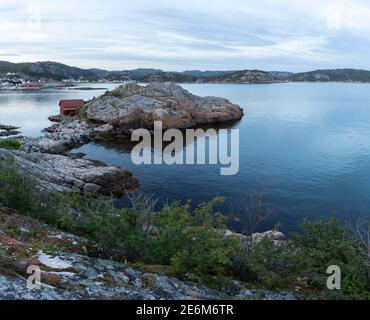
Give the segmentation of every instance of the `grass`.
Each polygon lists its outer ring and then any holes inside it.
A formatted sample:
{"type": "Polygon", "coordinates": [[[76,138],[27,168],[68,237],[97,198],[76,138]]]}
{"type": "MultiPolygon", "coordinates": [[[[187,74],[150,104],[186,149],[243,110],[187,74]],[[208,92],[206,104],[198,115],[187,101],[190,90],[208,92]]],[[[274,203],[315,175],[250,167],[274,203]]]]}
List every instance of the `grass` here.
{"type": "Polygon", "coordinates": [[[18,140],[12,139],[3,139],[5,140],[0,140],[0,147],[1,149],[12,150],[16,150],[20,149],[21,145],[21,144],[18,140]]]}

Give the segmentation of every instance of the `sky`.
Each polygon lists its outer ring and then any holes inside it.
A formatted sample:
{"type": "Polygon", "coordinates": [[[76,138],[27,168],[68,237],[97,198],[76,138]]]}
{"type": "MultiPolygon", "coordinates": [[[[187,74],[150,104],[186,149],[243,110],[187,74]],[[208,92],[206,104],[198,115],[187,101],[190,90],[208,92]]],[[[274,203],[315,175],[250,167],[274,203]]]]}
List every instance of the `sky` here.
{"type": "Polygon", "coordinates": [[[141,68],[160,68],[164,70],[180,71],[197,69],[204,70],[230,70],[253,69],[288,71],[296,72],[325,68],[348,68],[370,69],[370,0],[231,0],[88,0],[65,0],[61,1],[35,0],[0,0],[0,60],[15,62],[54,61],[84,68],[99,68],[114,70],[141,68]]]}

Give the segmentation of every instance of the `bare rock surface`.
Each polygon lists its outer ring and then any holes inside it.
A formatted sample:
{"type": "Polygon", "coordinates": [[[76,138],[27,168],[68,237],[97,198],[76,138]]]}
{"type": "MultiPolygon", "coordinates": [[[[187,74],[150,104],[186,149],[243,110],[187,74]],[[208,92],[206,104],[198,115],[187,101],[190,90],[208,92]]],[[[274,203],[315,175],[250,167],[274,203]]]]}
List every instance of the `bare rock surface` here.
{"type": "Polygon", "coordinates": [[[250,242],[254,244],[257,244],[264,240],[269,240],[273,241],[275,245],[281,245],[289,243],[286,237],[282,232],[275,230],[270,230],[265,232],[259,233],[253,233],[253,234],[249,236],[231,231],[232,230],[226,230],[225,235],[225,237],[235,237],[243,242],[250,242]]]}
{"type": "Polygon", "coordinates": [[[121,86],[114,90],[106,93],[102,96],[87,103],[84,109],[84,115],[88,121],[111,125],[118,131],[122,131],[139,128],[143,128],[152,129],[154,121],[163,121],[163,129],[172,128],[189,128],[197,125],[217,123],[242,119],[243,111],[239,106],[232,103],[227,99],[212,97],[200,97],[192,94],[178,85],[171,83],[151,83],[144,87],[134,83],[130,83],[121,86]]]}
{"type": "Polygon", "coordinates": [[[43,136],[36,138],[23,137],[19,139],[22,143],[22,150],[26,152],[35,152],[54,153],[58,154],[80,146],[90,141],[93,128],[84,121],[73,119],[64,119],[64,120],[49,127],[44,130],[45,134],[43,136]]]}
{"type": "Polygon", "coordinates": [[[128,192],[137,188],[139,184],[137,180],[133,177],[131,172],[121,168],[113,166],[109,166],[89,160],[54,154],[16,151],[10,152],[4,150],[0,150],[0,159],[14,158],[17,166],[24,171],[33,175],[40,181],[40,185],[46,189],[60,191],[96,193],[107,195],[121,196],[128,192]]]}

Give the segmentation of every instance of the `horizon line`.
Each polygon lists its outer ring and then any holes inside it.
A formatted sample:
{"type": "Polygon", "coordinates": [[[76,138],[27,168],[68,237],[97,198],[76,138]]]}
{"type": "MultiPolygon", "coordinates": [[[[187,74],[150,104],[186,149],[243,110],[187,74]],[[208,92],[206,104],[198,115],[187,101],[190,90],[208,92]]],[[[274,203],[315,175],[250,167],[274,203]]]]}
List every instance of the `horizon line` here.
{"type": "Polygon", "coordinates": [[[2,62],[13,64],[20,64],[45,63],[47,62],[52,63],[56,63],[70,67],[77,68],[83,70],[89,70],[94,69],[112,72],[129,71],[141,69],[145,70],[149,70],[151,69],[156,70],[160,70],[164,72],[169,72],[180,73],[189,71],[212,72],[229,72],[250,71],[257,70],[255,71],[274,72],[283,72],[295,74],[300,73],[306,73],[316,71],[341,70],[350,70],[365,71],[370,72],[370,69],[363,69],[356,67],[327,68],[307,69],[307,71],[301,71],[297,72],[289,71],[282,69],[276,69],[272,70],[255,68],[226,69],[191,69],[191,68],[180,71],[167,70],[163,68],[149,67],[139,67],[131,69],[118,69],[114,70],[110,69],[93,67],[87,68],[80,67],[76,65],[72,64],[68,64],[63,62],[50,60],[28,61],[17,62],[13,62],[6,60],[0,60],[0,64],[2,62]]]}

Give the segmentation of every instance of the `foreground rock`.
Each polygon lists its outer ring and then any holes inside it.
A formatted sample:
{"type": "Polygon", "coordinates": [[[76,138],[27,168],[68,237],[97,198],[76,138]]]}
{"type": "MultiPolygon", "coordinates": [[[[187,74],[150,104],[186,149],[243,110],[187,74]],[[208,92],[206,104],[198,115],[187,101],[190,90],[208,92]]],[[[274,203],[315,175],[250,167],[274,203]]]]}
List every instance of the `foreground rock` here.
{"type": "Polygon", "coordinates": [[[22,170],[36,177],[39,181],[42,188],[53,191],[83,192],[92,193],[98,193],[104,195],[110,195],[121,196],[128,192],[137,188],[139,184],[137,180],[133,177],[131,172],[115,166],[108,166],[102,163],[97,162],[84,159],[74,158],[63,155],[16,151],[10,152],[0,149],[0,159],[14,159],[17,166],[22,170]]]}
{"type": "Polygon", "coordinates": [[[15,214],[0,213],[0,300],[15,300],[19,299],[36,300],[58,299],[69,300],[85,299],[156,300],[162,299],[171,300],[193,300],[246,299],[289,300],[296,299],[292,293],[279,293],[257,290],[250,290],[235,281],[233,291],[218,291],[200,284],[186,282],[161,274],[136,269],[131,266],[88,256],[94,253],[94,247],[85,239],[71,235],[50,227],[33,219],[15,214]],[[29,290],[26,285],[27,269],[31,265],[38,266],[41,271],[41,290],[29,290]],[[14,230],[13,234],[8,234],[3,230],[14,230]],[[17,225],[17,230],[13,227],[17,225]]]}
{"type": "Polygon", "coordinates": [[[153,83],[146,86],[141,86],[133,83],[129,83],[107,93],[102,96],[87,103],[83,113],[87,121],[91,121],[97,123],[110,125],[116,134],[129,132],[133,129],[140,128],[152,129],[155,121],[163,121],[163,129],[174,128],[188,128],[200,125],[239,120],[243,115],[243,111],[239,106],[232,103],[226,99],[213,97],[200,97],[192,94],[178,85],[171,83],[153,83]]]}

